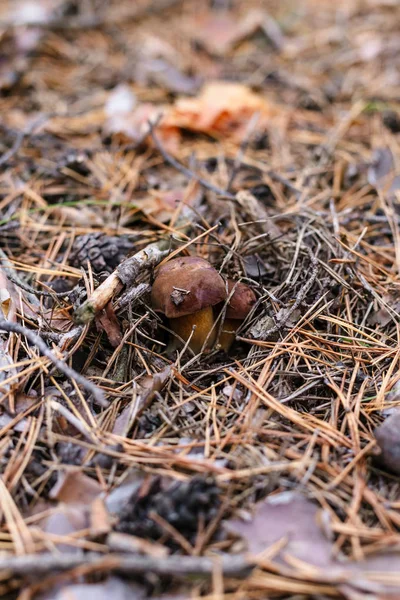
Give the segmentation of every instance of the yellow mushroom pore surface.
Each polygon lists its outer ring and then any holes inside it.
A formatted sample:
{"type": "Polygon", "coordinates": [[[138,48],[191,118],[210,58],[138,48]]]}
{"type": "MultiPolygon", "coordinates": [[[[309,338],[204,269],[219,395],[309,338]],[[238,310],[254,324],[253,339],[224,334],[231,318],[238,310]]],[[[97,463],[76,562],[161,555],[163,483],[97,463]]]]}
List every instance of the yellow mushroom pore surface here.
{"type": "Polygon", "coordinates": [[[210,306],[191,314],[170,319],[170,325],[172,330],[186,342],[194,331],[190,341],[189,346],[196,354],[200,353],[206,341],[205,349],[211,348],[215,342],[216,334],[216,328],[214,327],[214,319],[212,307],[210,306]],[[195,325],[195,331],[192,330],[195,325]]]}

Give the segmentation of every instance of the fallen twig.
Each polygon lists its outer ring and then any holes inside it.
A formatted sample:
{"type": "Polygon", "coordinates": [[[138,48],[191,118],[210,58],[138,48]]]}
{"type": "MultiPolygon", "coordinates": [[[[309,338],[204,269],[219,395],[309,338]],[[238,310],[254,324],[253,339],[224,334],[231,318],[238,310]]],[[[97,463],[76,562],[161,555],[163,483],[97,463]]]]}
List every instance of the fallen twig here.
{"type": "Polygon", "coordinates": [[[226,556],[213,558],[189,556],[171,556],[163,558],[122,554],[115,554],[104,556],[95,553],[81,554],[72,553],[68,554],[47,554],[35,554],[22,556],[0,557],[0,573],[4,576],[5,571],[12,576],[43,575],[57,571],[64,571],[80,567],[90,567],[94,570],[132,574],[142,574],[148,572],[160,575],[177,576],[190,576],[194,575],[208,577],[212,576],[216,569],[227,577],[242,578],[248,576],[254,566],[252,562],[241,556],[226,556]]]}
{"type": "Polygon", "coordinates": [[[31,344],[34,344],[40,352],[43,355],[51,361],[57,369],[72,380],[74,380],[91,394],[96,404],[104,408],[108,406],[108,403],[102,390],[89,380],[77,372],[68,365],[54,355],[52,351],[48,347],[41,337],[32,331],[18,323],[7,321],[3,319],[0,319],[0,329],[9,333],[17,333],[25,336],[31,344]]]}
{"type": "Polygon", "coordinates": [[[34,295],[42,297],[61,298],[66,297],[72,294],[80,286],[78,284],[69,290],[62,292],[54,292],[56,291],[49,292],[45,291],[37,290],[28,284],[24,282],[19,278],[16,278],[12,273],[8,272],[7,276],[9,280],[23,290],[34,295]]]}
{"type": "Polygon", "coordinates": [[[129,289],[120,299],[119,297],[117,308],[119,309],[123,308],[128,305],[132,306],[141,298],[147,294],[151,291],[151,286],[146,283],[141,283],[136,287],[129,289]]]}
{"type": "Polygon", "coordinates": [[[167,250],[170,243],[168,239],[163,239],[158,242],[150,245],[121,263],[117,268],[93,293],[74,313],[75,321],[80,324],[85,324],[91,322],[97,313],[104,308],[114,295],[120,285],[132,285],[140,271],[146,267],[154,266],[159,262],[168,254],[167,250]]]}

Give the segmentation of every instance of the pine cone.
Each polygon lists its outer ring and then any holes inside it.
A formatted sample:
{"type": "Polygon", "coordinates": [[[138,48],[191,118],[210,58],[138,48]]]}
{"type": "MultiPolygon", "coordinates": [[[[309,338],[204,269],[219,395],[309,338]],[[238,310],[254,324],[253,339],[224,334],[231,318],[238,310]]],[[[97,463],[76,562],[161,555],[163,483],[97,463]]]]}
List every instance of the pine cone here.
{"type": "Polygon", "coordinates": [[[94,272],[99,273],[104,271],[111,272],[122,262],[130,250],[132,250],[133,244],[126,237],[108,236],[102,233],[94,233],[86,235],[79,236],[75,239],[70,256],[70,264],[75,267],[79,268],[86,265],[89,261],[94,272]]]}
{"type": "MultiPolygon", "coordinates": [[[[193,544],[198,528],[199,518],[203,519],[205,524],[209,523],[216,514],[220,505],[219,490],[212,477],[195,476],[190,481],[174,483],[165,490],[160,478],[156,478],[152,483],[148,492],[144,497],[140,497],[140,490],[131,497],[120,515],[119,521],[116,527],[118,531],[155,540],[161,537],[165,532],[162,527],[151,518],[151,513],[156,513],[176,529],[182,535],[193,544]]],[[[172,540],[169,545],[174,547],[172,540]]]]}

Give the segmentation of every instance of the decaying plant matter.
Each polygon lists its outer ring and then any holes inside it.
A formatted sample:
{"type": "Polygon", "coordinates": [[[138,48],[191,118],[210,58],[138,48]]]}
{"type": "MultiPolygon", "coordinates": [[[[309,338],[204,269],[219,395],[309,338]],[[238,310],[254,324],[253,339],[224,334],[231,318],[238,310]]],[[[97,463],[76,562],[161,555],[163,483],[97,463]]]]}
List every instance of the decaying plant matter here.
{"type": "Polygon", "coordinates": [[[0,3],[2,61],[0,67],[0,596],[16,598],[98,597],[252,599],[281,598],[394,598],[399,596],[399,380],[400,256],[399,239],[400,139],[398,3],[377,0],[219,1],[140,0],[25,2],[0,3]],[[195,288],[183,267],[201,265],[195,288]],[[170,277],[159,298],[154,297],[163,275],[170,277]],[[203,305],[205,287],[211,298],[203,305]]]}

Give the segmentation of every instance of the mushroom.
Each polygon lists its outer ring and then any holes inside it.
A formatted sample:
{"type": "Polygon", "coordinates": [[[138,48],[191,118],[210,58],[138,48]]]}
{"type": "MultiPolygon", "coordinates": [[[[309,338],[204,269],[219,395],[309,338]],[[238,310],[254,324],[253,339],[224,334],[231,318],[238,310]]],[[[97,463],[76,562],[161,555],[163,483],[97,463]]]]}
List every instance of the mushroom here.
{"type": "Polygon", "coordinates": [[[226,311],[225,318],[219,340],[220,348],[228,352],[235,339],[237,330],[248,315],[256,302],[256,296],[251,288],[243,283],[234,281],[229,279],[227,282],[228,298],[228,305],[226,311]]]}
{"type": "Polygon", "coordinates": [[[152,288],[151,297],[153,307],[156,311],[164,314],[170,321],[170,327],[177,335],[185,341],[189,340],[189,346],[197,355],[203,348],[211,348],[214,344],[217,332],[214,323],[213,306],[226,299],[226,286],[224,281],[217,271],[205,260],[199,257],[191,256],[174,259],[159,268],[152,288]]]}

